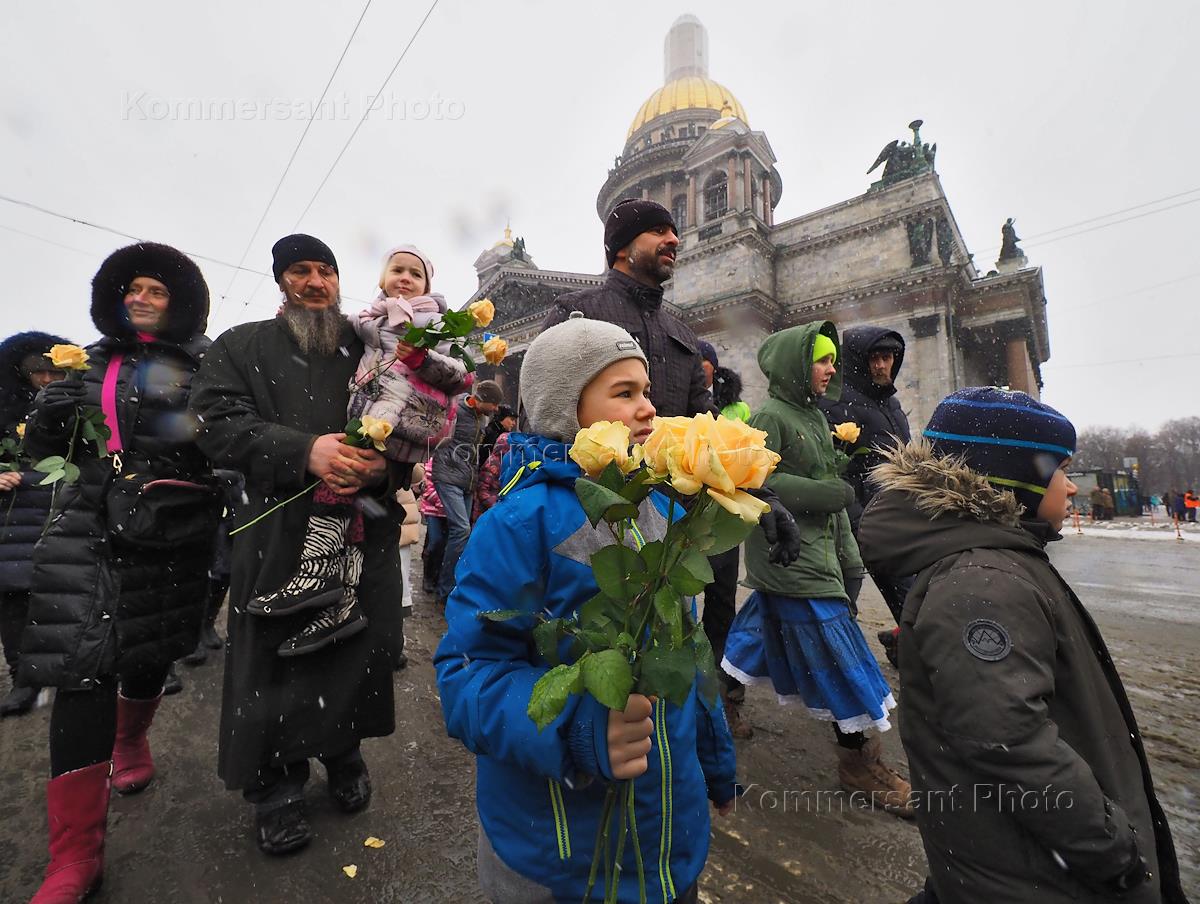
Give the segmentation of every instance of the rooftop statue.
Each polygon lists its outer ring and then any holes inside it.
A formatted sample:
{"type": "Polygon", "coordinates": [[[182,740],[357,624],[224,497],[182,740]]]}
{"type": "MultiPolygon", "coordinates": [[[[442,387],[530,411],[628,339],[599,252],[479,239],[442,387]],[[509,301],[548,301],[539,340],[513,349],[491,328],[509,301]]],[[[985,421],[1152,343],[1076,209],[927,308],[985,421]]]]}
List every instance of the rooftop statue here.
{"type": "Polygon", "coordinates": [[[868,174],[884,163],[884,168],[881,179],[873,187],[890,185],[902,180],[927,172],[933,171],[937,145],[922,144],[918,130],[924,122],[918,119],[910,123],[909,127],[913,132],[913,144],[898,140],[892,141],[883,149],[867,172],[868,174]]]}

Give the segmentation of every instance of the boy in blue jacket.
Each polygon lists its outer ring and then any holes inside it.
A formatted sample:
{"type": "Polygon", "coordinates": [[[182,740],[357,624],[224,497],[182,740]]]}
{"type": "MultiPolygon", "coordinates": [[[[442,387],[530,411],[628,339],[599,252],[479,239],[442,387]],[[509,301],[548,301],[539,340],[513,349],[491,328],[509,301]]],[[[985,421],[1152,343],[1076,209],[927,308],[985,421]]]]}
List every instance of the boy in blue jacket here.
{"type": "MultiPolygon", "coordinates": [[[[478,867],[480,886],[495,904],[520,904],[583,899],[607,781],[634,779],[636,823],[649,901],[694,901],[709,842],[708,800],[724,815],[733,807],[735,762],[731,735],[719,704],[710,707],[694,690],[682,708],[633,693],[624,712],[610,711],[588,695],[571,697],[561,715],[540,733],[526,712],[533,686],[551,666],[538,655],[532,636],[533,618],[497,623],[478,618],[480,612],[507,608],[567,618],[598,591],[588,559],[612,537],[590,527],[573,487],[582,470],[566,456],[577,430],[601,420],[625,422],[635,443],[648,438],[654,416],[645,356],[630,334],[611,324],[574,317],[539,334],[526,353],[521,372],[521,397],[530,432],[510,434],[510,452],[502,470],[502,498],[477,523],[457,571],[457,583],[445,609],[449,628],[434,659],[447,729],[477,755],[477,805],[481,826],[478,867]]],[[[656,492],[645,500],[637,522],[646,542],[663,538],[668,501],[656,492]]],[[[638,901],[637,869],[631,837],[626,844],[618,900],[638,901]]]]}

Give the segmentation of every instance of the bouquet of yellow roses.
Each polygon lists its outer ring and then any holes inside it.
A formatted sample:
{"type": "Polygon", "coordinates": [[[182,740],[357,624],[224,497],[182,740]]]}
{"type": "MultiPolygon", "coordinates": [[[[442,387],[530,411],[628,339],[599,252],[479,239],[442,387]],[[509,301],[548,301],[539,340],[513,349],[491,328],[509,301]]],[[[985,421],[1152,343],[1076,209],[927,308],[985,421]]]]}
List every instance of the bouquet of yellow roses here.
{"type": "MultiPolygon", "coordinates": [[[[719,692],[713,652],[693,610],[692,597],[714,579],[707,558],[739,545],[770,506],[745,491],[761,488],[780,460],[765,444],[766,434],[741,422],[704,414],[693,417],[657,418],[646,444],[630,446],[629,428],[622,423],[600,422],[578,432],[568,454],[587,475],[576,480],[576,493],[591,525],[609,531],[614,542],[596,552],[590,561],[599,592],[571,618],[539,618],[532,634],[540,654],[552,667],[535,685],[526,711],[541,730],[561,714],[570,694],[588,693],[610,710],[623,711],[632,692],[683,706],[695,686],[712,703],[719,692]],[[656,489],[669,497],[666,536],[644,543],[637,522],[640,503],[656,489]],[[569,639],[571,662],[563,662],[558,652],[563,639],[569,639]]],[[[633,780],[611,783],[603,807],[585,901],[589,899],[602,861],[605,869],[605,900],[615,900],[626,834],[637,831],[631,824],[633,780]],[[608,834],[614,810],[618,820],[616,843],[608,834]]],[[[506,620],[526,614],[515,609],[480,613],[489,620],[506,620]]],[[[639,887],[645,900],[644,873],[636,840],[639,887]]]]}

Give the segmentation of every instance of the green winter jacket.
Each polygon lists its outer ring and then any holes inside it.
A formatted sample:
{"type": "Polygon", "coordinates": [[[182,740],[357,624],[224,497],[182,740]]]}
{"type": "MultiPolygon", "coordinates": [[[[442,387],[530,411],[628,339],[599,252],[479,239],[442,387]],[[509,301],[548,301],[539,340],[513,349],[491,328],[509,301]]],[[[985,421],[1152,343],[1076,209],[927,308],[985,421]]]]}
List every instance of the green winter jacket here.
{"type": "MultiPolygon", "coordinates": [[[[769,548],[761,531],[753,531],[745,543],[746,584],[753,589],[798,598],[837,599],[848,601],[843,577],[861,577],[865,571],[851,531],[846,508],[854,499],[852,488],[838,476],[830,429],[811,392],[812,353],[816,335],[821,332],[838,344],[837,330],[831,322],[815,322],[784,330],[769,337],[759,349],[758,364],[768,380],[768,401],[750,418],[750,425],[767,433],[766,445],[781,455],[781,461],[766,484],[792,513],[801,532],[802,550],[799,558],[787,568],[769,564],[769,548]]],[[[840,371],[832,377],[824,398],[836,401],[840,397],[842,379],[840,371]]]]}

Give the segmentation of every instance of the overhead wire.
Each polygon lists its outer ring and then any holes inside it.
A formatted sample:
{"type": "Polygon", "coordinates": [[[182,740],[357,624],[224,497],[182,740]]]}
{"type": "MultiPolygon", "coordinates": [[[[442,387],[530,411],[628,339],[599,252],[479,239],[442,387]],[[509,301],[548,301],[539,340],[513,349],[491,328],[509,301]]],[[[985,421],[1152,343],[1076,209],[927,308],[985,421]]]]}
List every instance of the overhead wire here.
{"type": "MultiPolygon", "coordinates": [[[[307,136],[317,116],[310,116],[307,121],[267,202],[238,260],[238,265],[243,264],[255,241],[307,136]]],[[[367,0],[350,35],[341,52],[316,104],[315,109],[320,109],[331,86],[373,0],[367,0]]],[[[235,269],[225,290],[221,293],[214,315],[218,313],[233,286],[239,271],[235,269]]]]}
{"type": "MultiPolygon", "coordinates": [[[[308,213],[325,186],[371,112],[373,106],[367,103],[362,116],[332,163],[298,218],[293,225],[291,231],[295,231],[308,213]]],[[[437,6],[440,0],[434,0],[400,53],[395,63],[375,93],[374,98],[380,97],[437,6]]],[[[265,281],[265,278],[261,278],[243,303],[243,308],[248,307],[265,281]]]]}

